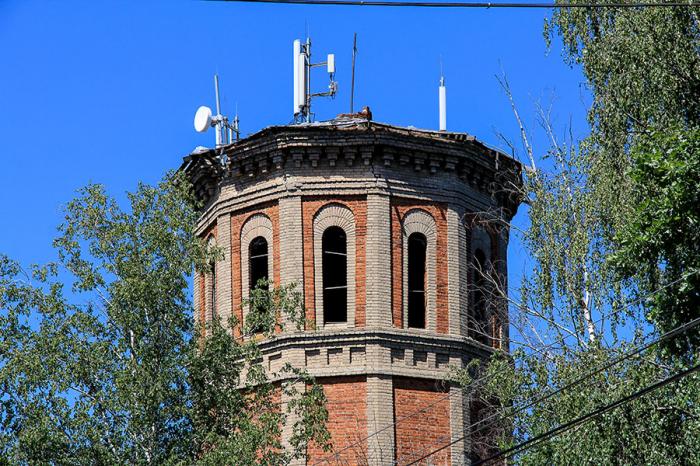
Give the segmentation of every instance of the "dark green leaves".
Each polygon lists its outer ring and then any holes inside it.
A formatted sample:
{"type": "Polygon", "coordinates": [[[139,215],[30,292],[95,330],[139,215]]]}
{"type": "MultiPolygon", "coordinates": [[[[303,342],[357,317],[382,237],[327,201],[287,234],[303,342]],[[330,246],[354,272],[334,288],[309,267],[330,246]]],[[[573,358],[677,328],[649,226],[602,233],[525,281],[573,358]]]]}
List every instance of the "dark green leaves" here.
{"type": "MultiPolygon", "coordinates": [[[[642,291],[651,295],[647,303],[648,317],[664,332],[700,316],[700,129],[671,129],[667,131],[657,131],[640,140],[632,152],[633,161],[630,176],[634,183],[633,204],[634,212],[629,223],[620,229],[617,238],[619,249],[613,258],[624,274],[638,277],[642,285],[642,291]]],[[[683,354],[700,343],[700,336],[694,331],[688,338],[677,339],[667,348],[676,354],[683,354]]]]}
{"type": "MultiPolygon", "coordinates": [[[[0,456],[9,464],[61,464],[82,465],[105,464],[279,464],[300,453],[310,439],[325,443],[323,395],[305,374],[271,375],[261,368],[259,351],[255,343],[237,341],[216,321],[205,336],[197,337],[194,331],[188,282],[193,270],[205,271],[222,252],[208,249],[192,232],[199,216],[189,186],[181,174],[172,174],[157,186],[139,185],[136,191],[128,194],[128,206],[124,209],[98,185],[87,186],[65,207],[66,216],[55,242],[61,267],[51,265],[26,272],[8,258],[0,255],[0,456]],[[297,442],[284,449],[280,443],[280,430],[289,411],[276,402],[284,396],[288,405],[295,406],[300,432],[297,442]],[[291,393],[284,384],[274,381],[291,378],[301,382],[302,389],[291,393]],[[73,292],[65,293],[66,276],[73,280],[73,292]]],[[[303,316],[300,297],[287,288],[253,293],[262,320],[272,337],[275,319],[284,314],[303,316]]]]}

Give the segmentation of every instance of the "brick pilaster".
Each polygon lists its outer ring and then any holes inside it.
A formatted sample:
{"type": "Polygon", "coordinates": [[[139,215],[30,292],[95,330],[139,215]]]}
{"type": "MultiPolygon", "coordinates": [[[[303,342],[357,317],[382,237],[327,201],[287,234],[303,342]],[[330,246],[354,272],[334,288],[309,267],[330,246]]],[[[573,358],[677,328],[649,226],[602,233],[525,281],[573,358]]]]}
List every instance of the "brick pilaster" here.
{"type": "Polygon", "coordinates": [[[390,201],[388,195],[370,194],[367,198],[367,221],[366,254],[367,261],[366,272],[366,321],[368,327],[392,327],[391,302],[391,222],[390,201]]]}
{"type": "Polygon", "coordinates": [[[218,217],[217,222],[217,246],[223,251],[223,259],[216,262],[216,311],[221,319],[223,325],[227,325],[229,319],[232,311],[232,278],[230,273],[232,264],[231,257],[231,216],[227,213],[218,217]]]}
{"type": "Polygon", "coordinates": [[[368,434],[372,436],[367,440],[368,454],[367,452],[368,465],[375,465],[380,466],[393,463],[395,459],[394,444],[394,436],[393,387],[392,376],[367,376],[367,412],[368,434]]]}
{"type": "MultiPolygon", "coordinates": [[[[284,252],[280,254],[280,284],[287,285],[292,283],[296,283],[296,290],[303,294],[304,290],[303,250],[302,209],[301,196],[281,197],[279,203],[279,249],[284,252]]],[[[287,322],[287,326],[291,325],[287,322]]]]}

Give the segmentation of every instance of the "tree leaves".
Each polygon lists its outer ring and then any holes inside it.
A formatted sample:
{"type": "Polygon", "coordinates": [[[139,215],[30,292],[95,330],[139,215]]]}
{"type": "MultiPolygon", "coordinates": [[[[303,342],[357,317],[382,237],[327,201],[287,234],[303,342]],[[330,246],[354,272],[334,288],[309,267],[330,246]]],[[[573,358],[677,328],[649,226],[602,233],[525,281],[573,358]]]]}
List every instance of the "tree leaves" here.
{"type": "MultiPolygon", "coordinates": [[[[292,447],[282,448],[280,433],[287,411],[270,402],[283,387],[274,383],[260,363],[260,353],[254,343],[236,341],[218,321],[207,335],[195,333],[188,284],[193,269],[205,271],[213,260],[220,258],[220,251],[207,248],[192,232],[199,216],[191,190],[183,174],[169,174],[158,186],[141,185],[127,196],[128,206],[125,210],[98,185],[86,186],[65,208],[66,215],[55,243],[62,267],[51,265],[26,271],[5,256],[0,256],[0,457],[10,464],[231,464],[282,464],[302,451],[309,440],[326,442],[323,394],[304,373],[293,375],[310,389],[287,394],[308,412],[295,414],[301,434],[292,447]],[[72,278],[72,293],[65,293],[67,277],[72,278]]],[[[272,305],[261,311],[270,325],[281,311],[303,316],[300,299],[289,288],[272,290],[258,300],[272,305]]]]}

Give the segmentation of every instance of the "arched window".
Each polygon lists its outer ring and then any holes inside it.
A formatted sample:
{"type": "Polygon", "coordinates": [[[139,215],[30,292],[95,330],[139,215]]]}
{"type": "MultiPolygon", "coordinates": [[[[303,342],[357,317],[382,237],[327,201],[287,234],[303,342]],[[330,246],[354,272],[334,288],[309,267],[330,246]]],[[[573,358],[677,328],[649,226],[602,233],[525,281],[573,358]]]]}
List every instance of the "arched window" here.
{"type": "Polygon", "coordinates": [[[412,233],[408,239],[408,327],[413,328],[426,328],[426,261],[427,241],[425,236],[420,233],[412,233]]]}
{"type": "MultiPolygon", "coordinates": [[[[248,282],[250,291],[248,296],[254,300],[252,291],[258,288],[267,290],[269,286],[268,281],[268,244],[266,238],[259,236],[253,239],[249,244],[248,254],[249,262],[249,267],[248,282]],[[260,280],[266,281],[260,284],[260,280]]],[[[265,312],[267,307],[266,300],[263,295],[263,301],[257,300],[250,304],[251,311],[253,308],[255,302],[258,312],[265,312]]],[[[261,324],[251,329],[254,333],[261,333],[265,331],[265,327],[261,324]]],[[[261,298],[259,295],[257,299],[261,298]]]]}
{"type": "Polygon", "coordinates": [[[256,288],[260,279],[268,280],[268,242],[264,237],[258,236],[251,241],[249,245],[249,289],[252,290],[256,288]]]}
{"type": "Polygon", "coordinates": [[[487,314],[486,309],[487,305],[486,298],[486,283],[487,263],[485,253],[480,249],[476,249],[474,256],[474,267],[473,271],[474,295],[473,309],[471,327],[472,338],[487,345],[489,342],[488,328],[486,320],[487,314]]]}
{"type": "Polygon", "coordinates": [[[331,226],[325,230],[322,236],[322,264],[323,286],[323,315],[325,323],[338,323],[347,321],[347,297],[348,293],[347,278],[347,240],[346,235],[342,228],[335,226],[331,226]]]}

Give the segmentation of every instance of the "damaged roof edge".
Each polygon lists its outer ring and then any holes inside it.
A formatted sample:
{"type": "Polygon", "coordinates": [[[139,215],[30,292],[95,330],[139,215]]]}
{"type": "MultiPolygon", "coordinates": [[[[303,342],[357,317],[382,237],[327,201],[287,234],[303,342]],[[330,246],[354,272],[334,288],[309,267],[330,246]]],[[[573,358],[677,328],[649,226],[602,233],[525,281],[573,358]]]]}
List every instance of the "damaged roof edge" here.
{"type": "Polygon", "coordinates": [[[442,131],[409,127],[398,126],[357,117],[342,117],[331,120],[318,122],[287,125],[270,125],[238,141],[222,147],[225,152],[234,151],[238,147],[250,144],[271,134],[283,132],[300,132],[318,130],[359,131],[373,131],[379,129],[395,134],[401,134],[449,144],[465,143],[482,148],[486,151],[498,156],[510,159],[519,164],[519,161],[499,148],[493,147],[481,141],[474,136],[464,132],[442,131]]]}

